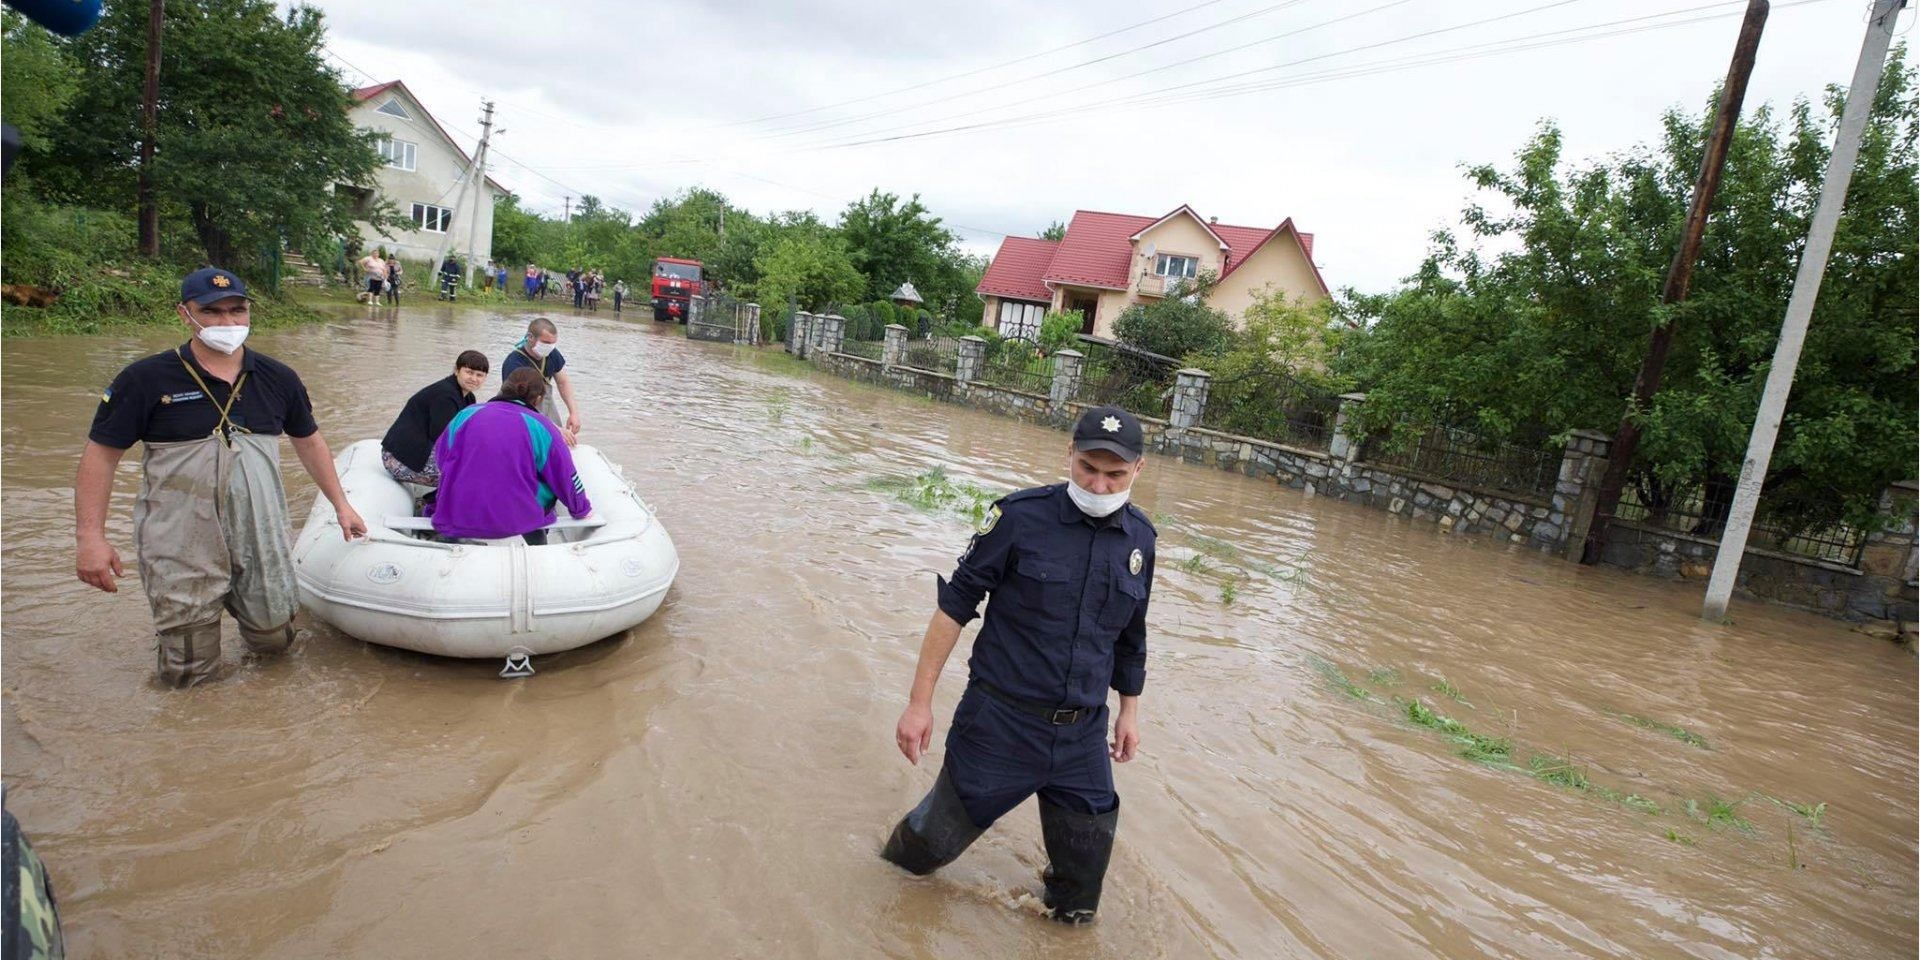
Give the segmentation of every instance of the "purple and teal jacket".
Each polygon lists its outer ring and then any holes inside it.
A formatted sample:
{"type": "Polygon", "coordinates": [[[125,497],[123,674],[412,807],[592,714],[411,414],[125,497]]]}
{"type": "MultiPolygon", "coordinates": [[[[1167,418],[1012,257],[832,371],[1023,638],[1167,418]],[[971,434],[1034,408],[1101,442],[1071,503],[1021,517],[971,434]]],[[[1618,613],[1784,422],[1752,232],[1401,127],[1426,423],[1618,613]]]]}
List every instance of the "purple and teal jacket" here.
{"type": "Polygon", "coordinates": [[[434,445],[441,472],[440,488],[428,511],[436,532],[446,537],[492,539],[523,535],[554,522],[556,502],[564,503],[573,517],[586,517],[592,508],[560,430],[547,417],[515,400],[495,400],[467,407],[457,414],[434,445]]]}

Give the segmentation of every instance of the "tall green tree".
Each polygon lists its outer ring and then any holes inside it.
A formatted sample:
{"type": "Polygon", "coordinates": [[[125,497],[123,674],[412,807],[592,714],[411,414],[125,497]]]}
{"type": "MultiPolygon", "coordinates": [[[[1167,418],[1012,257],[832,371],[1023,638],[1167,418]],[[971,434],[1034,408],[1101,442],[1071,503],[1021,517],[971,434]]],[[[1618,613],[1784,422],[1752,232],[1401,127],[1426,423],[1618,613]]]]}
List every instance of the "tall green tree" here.
{"type": "MultiPolygon", "coordinates": [[[[296,5],[283,14],[269,0],[199,0],[167,4],[154,181],[165,213],[187,219],[208,260],[229,265],[288,241],[296,244],[353,233],[353,199],[334,186],[370,187],[381,163],[372,134],[354,129],[347,116],[352,103],[339,75],[323,61],[324,19],[318,9],[296,5]]],[[[47,147],[43,183],[61,199],[97,206],[131,207],[146,38],[147,8],[142,4],[110,3],[98,26],[65,44],[77,71],[74,93],[60,116],[58,134],[47,147]]],[[[372,212],[375,224],[399,222],[389,206],[372,212]]]]}
{"type": "Polygon", "coordinates": [[[833,305],[851,304],[859,300],[867,282],[855,266],[844,241],[839,236],[824,232],[815,234],[794,231],[776,240],[763,252],[757,265],[761,277],[751,292],[767,310],[779,310],[792,301],[802,310],[821,310],[833,305]]]}
{"type": "MultiPolygon", "coordinates": [[[[1797,101],[1784,120],[1763,106],[1737,127],[1688,300],[1670,310],[1658,302],[1662,279],[1679,237],[1712,111],[1667,114],[1662,141],[1607,160],[1575,166],[1564,162],[1558,128],[1546,124],[1508,167],[1474,166],[1468,176],[1489,198],[1464,210],[1461,233],[1439,233],[1426,260],[1403,288],[1390,294],[1350,297],[1348,307],[1368,328],[1350,338],[1335,367],[1370,393],[1360,422],[1373,432],[1446,420],[1497,437],[1588,428],[1611,430],[1626,410],[1635,372],[1656,321],[1670,316],[1678,331],[1662,390],[1639,416],[1646,430],[1631,477],[1639,498],[1656,509],[1694,491],[1706,494],[1705,533],[1713,534],[1740,466],[1828,154],[1843,92],[1835,89],[1819,105],[1797,101]]],[[[1916,314],[1915,137],[1914,70],[1896,55],[1882,81],[1765,488],[1767,518],[1797,526],[1868,517],[1887,483],[1911,476],[1916,445],[1916,314]]]]}
{"type": "Polygon", "coordinates": [[[850,204],[842,214],[839,227],[856,267],[866,278],[866,300],[885,299],[904,282],[914,282],[924,293],[930,288],[944,293],[958,269],[951,257],[956,237],[920,201],[917,194],[902,204],[898,196],[875,189],[867,196],[850,204]]]}

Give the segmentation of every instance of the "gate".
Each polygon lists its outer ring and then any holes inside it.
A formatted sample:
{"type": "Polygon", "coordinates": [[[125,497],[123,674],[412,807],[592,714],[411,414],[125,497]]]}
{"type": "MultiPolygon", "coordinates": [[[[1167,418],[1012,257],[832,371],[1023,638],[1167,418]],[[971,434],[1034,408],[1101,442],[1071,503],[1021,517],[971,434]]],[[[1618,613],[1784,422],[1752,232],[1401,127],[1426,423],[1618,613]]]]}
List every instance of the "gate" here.
{"type": "Polygon", "coordinates": [[[760,304],[740,301],[724,293],[716,291],[690,299],[687,327],[687,336],[691,339],[752,345],[758,345],[760,337],[760,304]]]}

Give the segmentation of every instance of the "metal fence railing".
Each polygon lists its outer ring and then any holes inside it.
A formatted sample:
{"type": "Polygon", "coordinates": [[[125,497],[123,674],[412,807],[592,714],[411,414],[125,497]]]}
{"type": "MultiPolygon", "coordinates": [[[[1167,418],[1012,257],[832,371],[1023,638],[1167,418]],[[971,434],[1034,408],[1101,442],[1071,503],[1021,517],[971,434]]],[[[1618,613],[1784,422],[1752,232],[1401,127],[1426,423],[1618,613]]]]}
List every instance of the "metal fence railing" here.
{"type": "Polygon", "coordinates": [[[1160,418],[1167,417],[1179,362],[1175,359],[1125,346],[1120,343],[1095,339],[1083,336],[1075,346],[1084,356],[1079,387],[1074,399],[1085,404],[1118,406],[1136,414],[1160,418]]]}
{"type": "Polygon", "coordinates": [[[956,373],[958,352],[958,341],[952,338],[936,338],[928,340],[911,340],[906,345],[902,359],[902,365],[931,372],[952,375],[956,373]]]}
{"type": "Polygon", "coordinates": [[[1280,371],[1258,371],[1235,377],[1214,377],[1209,383],[1208,399],[1199,424],[1203,428],[1295,446],[1322,450],[1329,449],[1340,402],[1336,393],[1314,387],[1280,371]]]}
{"type": "Polygon", "coordinates": [[[1034,341],[1023,338],[1009,338],[990,345],[976,380],[995,386],[1041,396],[1050,394],[1054,374],[1052,358],[1045,355],[1034,341]]]}
{"type": "Polygon", "coordinates": [[[1538,444],[1511,443],[1487,440],[1470,431],[1455,427],[1433,426],[1409,436],[1401,430],[1398,436],[1378,436],[1368,441],[1362,459],[1379,465],[1402,467],[1412,472],[1466,486],[1534,496],[1549,496],[1553,493],[1563,454],[1560,449],[1548,449],[1546,436],[1537,437],[1538,444]]]}
{"type": "MultiPolygon", "coordinates": [[[[1613,515],[1618,519],[1716,540],[1722,536],[1731,504],[1731,484],[1710,497],[1704,484],[1694,484],[1667,493],[1663,498],[1637,484],[1630,484],[1624,491],[1613,515]]],[[[1817,528],[1794,528],[1762,518],[1753,523],[1747,545],[1798,556],[1858,567],[1867,532],[1843,521],[1817,528]]]]}
{"type": "Polygon", "coordinates": [[[839,352],[845,354],[860,357],[871,360],[878,361],[883,358],[884,342],[875,340],[842,340],[839,352]]]}

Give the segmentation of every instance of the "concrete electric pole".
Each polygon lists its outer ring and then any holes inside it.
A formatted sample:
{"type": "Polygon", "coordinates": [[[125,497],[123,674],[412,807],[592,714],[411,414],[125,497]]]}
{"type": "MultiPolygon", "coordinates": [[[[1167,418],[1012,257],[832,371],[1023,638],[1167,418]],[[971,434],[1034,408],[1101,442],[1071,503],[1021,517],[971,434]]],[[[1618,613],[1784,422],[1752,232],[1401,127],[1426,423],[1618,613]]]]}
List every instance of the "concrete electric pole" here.
{"type": "Polygon", "coordinates": [[[1710,622],[1724,621],[1782,419],[1862,139],[1868,123],[1898,13],[1907,0],[1876,0],[1853,78],[1848,90],[1834,146],[1810,226],[1778,343],[1759,404],[1756,419],[1706,593],[1702,617],[1710,622]]]}
{"type": "Polygon", "coordinates": [[[494,102],[486,99],[483,103],[483,116],[480,122],[482,132],[477,149],[470,186],[474,196],[474,204],[470,212],[467,257],[468,262],[465,273],[466,285],[472,287],[475,270],[479,268],[477,250],[478,231],[483,205],[490,203],[486,188],[486,163],[493,123],[494,102]]]}

